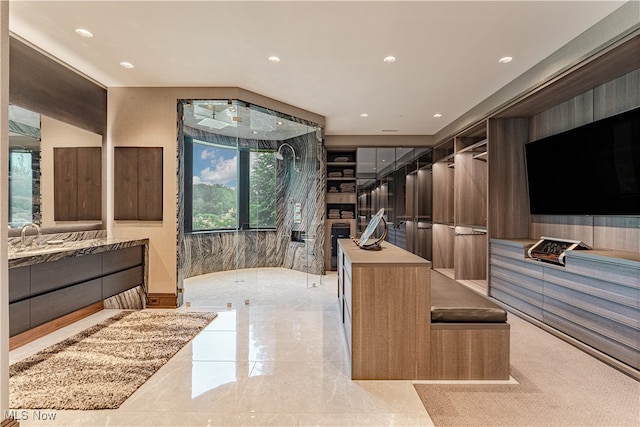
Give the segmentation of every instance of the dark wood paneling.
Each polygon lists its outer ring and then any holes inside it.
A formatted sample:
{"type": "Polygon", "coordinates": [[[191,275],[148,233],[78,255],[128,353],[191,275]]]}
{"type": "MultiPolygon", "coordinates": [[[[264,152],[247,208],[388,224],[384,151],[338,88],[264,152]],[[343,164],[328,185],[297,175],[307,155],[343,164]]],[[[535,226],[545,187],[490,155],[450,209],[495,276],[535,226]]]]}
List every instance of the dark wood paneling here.
{"type": "Polygon", "coordinates": [[[77,180],[77,220],[101,220],[102,207],[101,203],[102,197],[102,173],[101,168],[102,162],[101,147],[77,147],[77,171],[78,175],[77,180]]]}
{"type": "Polygon", "coordinates": [[[138,220],[162,220],[163,216],[163,147],[140,147],[138,150],[138,220]]]}
{"type": "Polygon", "coordinates": [[[102,211],[101,201],[102,197],[101,147],[56,147],[54,151],[54,220],[59,221],[94,220],[100,220],[102,211]]]}
{"type": "Polygon", "coordinates": [[[77,209],[78,203],[78,167],[77,152],[75,148],[54,148],[54,220],[59,221],[73,221],[78,220],[78,213],[77,209]]]}
{"type": "Polygon", "coordinates": [[[31,290],[32,294],[49,291],[67,285],[77,283],[100,276],[101,275],[102,261],[101,254],[94,254],[77,257],[68,258],[52,262],[31,265],[31,290]]]}
{"type": "Polygon", "coordinates": [[[448,167],[448,163],[444,162],[438,162],[433,165],[433,221],[441,223],[453,223],[454,219],[454,173],[453,169],[448,167]]]}
{"type": "Polygon", "coordinates": [[[115,168],[114,180],[115,184],[115,220],[162,220],[163,214],[162,206],[163,194],[163,185],[162,181],[163,175],[163,147],[115,147],[115,154],[114,158],[115,168]]]}
{"type": "Polygon", "coordinates": [[[107,91],[103,88],[18,40],[10,37],[9,102],[61,121],[102,135],[106,134],[107,91]]]}
{"type": "Polygon", "coordinates": [[[125,248],[113,251],[107,251],[102,254],[102,273],[107,274],[123,270],[143,264],[144,260],[144,246],[132,246],[134,247],[125,248]]]}
{"type": "Polygon", "coordinates": [[[487,222],[487,165],[486,161],[474,159],[474,152],[459,153],[455,157],[455,178],[454,193],[455,223],[458,225],[471,225],[486,226],[487,222]]]}
{"type": "Polygon", "coordinates": [[[72,312],[100,301],[102,296],[102,279],[98,278],[90,281],[39,296],[30,299],[31,305],[31,328],[35,327],[72,312]]]}
{"type": "Polygon", "coordinates": [[[592,122],[594,114],[593,109],[594,98],[592,89],[565,102],[532,117],[529,126],[529,140],[532,141],[563,132],[592,122]]]}
{"type": "Polygon", "coordinates": [[[139,285],[142,285],[144,281],[144,274],[142,265],[133,268],[115,273],[102,278],[102,300],[106,299],[112,296],[125,291],[139,285]]]}
{"type": "Polygon", "coordinates": [[[615,115],[636,107],[640,105],[640,68],[623,76],[599,86],[594,89],[594,109],[593,120],[598,120],[615,115]]]}
{"type": "Polygon", "coordinates": [[[9,269],[9,301],[11,302],[29,296],[31,292],[30,281],[30,266],[13,268],[9,269]]]}
{"type": "Polygon", "coordinates": [[[496,117],[525,117],[532,116],[551,108],[598,86],[639,68],[640,64],[640,34],[621,45],[601,55],[575,70],[570,70],[564,75],[553,80],[533,91],[529,96],[499,113],[496,117]]]}
{"type": "Polygon", "coordinates": [[[138,147],[115,147],[114,152],[114,216],[115,220],[128,220],[137,219],[138,215],[138,147]]]}
{"type": "Polygon", "coordinates": [[[30,299],[9,304],[9,324],[10,336],[16,335],[29,329],[30,327],[30,299]]]}
{"type": "Polygon", "coordinates": [[[506,238],[528,238],[530,217],[529,212],[528,189],[526,179],[526,167],[524,153],[524,145],[528,140],[528,119],[490,119],[489,124],[489,159],[488,163],[489,213],[488,229],[491,237],[506,238]]]}

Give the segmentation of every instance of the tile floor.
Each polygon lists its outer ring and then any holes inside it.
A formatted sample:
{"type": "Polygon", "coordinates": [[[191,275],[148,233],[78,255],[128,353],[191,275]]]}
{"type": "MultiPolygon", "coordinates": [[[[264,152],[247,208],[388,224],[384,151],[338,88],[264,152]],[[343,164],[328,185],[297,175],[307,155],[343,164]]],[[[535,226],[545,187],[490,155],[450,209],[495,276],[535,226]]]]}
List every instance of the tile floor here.
{"type": "MultiPolygon", "coordinates": [[[[312,276],[286,269],[266,268],[210,274],[185,280],[185,305],[179,310],[216,311],[220,315],[154,375],[117,410],[85,411],[42,411],[54,415],[56,420],[39,421],[33,418],[43,414],[27,410],[20,426],[244,426],[256,425],[299,426],[426,426],[433,425],[410,381],[350,381],[346,344],[339,320],[335,274],[312,276]]],[[[106,310],[10,353],[11,363],[108,317],[112,313],[106,310]]]]}

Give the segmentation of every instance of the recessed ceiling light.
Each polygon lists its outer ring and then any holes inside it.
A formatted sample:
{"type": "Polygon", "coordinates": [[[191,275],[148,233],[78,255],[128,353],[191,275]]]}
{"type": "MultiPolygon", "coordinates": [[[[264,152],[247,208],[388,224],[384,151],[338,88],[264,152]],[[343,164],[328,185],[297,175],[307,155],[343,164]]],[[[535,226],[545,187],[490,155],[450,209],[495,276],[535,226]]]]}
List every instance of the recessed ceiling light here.
{"type": "Polygon", "coordinates": [[[252,134],[256,134],[259,133],[255,130],[252,130],[251,132],[252,134]]]}
{"type": "Polygon", "coordinates": [[[386,63],[394,63],[396,60],[397,59],[393,56],[388,56],[383,59],[383,61],[386,63]]]}
{"type": "Polygon", "coordinates": [[[82,37],[89,38],[93,37],[93,34],[89,31],[85,29],[79,28],[75,30],[76,33],[82,37]]]}
{"type": "Polygon", "coordinates": [[[433,115],[434,118],[438,118],[442,117],[442,114],[441,113],[437,113],[433,115]]]}
{"type": "Polygon", "coordinates": [[[124,68],[130,69],[134,68],[134,65],[128,62],[124,61],[122,62],[120,62],[120,66],[122,66],[124,68]]]}
{"type": "Polygon", "coordinates": [[[511,62],[513,59],[513,58],[509,56],[506,56],[499,59],[499,63],[504,64],[511,62]]]}
{"type": "Polygon", "coordinates": [[[283,122],[282,121],[278,121],[275,123],[279,126],[283,125],[283,122]]]}
{"type": "Polygon", "coordinates": [[[275,56],[270,56],[268,59],[269,62],[274,63],[279,63],[281,61],[279,57],[275,56]]]}
{"type": "Polygon", "coordinates": [[[368,114],[367,113],[364,113],[360,114],[361,119],[362,118],[364,118],[368,117],[368,114]]]}

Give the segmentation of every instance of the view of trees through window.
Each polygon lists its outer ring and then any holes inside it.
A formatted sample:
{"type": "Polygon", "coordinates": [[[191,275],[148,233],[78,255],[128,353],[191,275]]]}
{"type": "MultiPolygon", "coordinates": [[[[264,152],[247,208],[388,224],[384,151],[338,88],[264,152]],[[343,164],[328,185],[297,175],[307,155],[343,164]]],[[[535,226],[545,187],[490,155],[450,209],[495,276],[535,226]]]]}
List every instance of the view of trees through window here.
{"type": "Polygon", "coordinates": [[[249,195],[250,209],[250,228],[275,228],[276,224],[276,159],[273,152],[251,152],[250,161],[250,191],[249,195]]]}
{"type": "Polygon", "coordinates": [[[194,140],[193,147],[192,231],[208,230],[237,229],[240,216],[238,210],[239,202],[238,183],[242,176],[248,176],[249,187],[243,191],[249,191],[249,227],[254,228],[275,228],[276,206],[276,160],[273,151],[250,151],[248,167],[240,167],[244,163],[239,161],[239,149],[232,147],[212,144],[194,140]]]}

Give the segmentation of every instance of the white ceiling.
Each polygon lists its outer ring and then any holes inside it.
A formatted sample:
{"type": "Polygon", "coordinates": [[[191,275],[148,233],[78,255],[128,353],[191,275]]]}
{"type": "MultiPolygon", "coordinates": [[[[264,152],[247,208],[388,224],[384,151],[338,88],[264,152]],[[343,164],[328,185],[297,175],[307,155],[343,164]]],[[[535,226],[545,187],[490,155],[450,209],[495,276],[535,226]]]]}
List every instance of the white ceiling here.
{"type": "Polygon", "coordinates": [[[440,1],[291,1],[285,2],[263,1],[19,1],[10,1],[10,29],[12,33],[44,50],[106,86],[236,86],[326,116],[326,133],[330,135],[374,135],[378,134],[429,135],[433,134],[622,5],[623,1],[440,1]],[[75,33],[75,28],[85,28],[94,34],[94,38],[82,38],[75,33]],[[497,59],[508,55],[514,58],[510,64],[499,64],[497,59]],[[126,70],[118,64],[122,61],[132,62],[136,68],[126,70]],[[392,64],[382,62],[386,55],[394,55],[398,60],[392,64]],[[273,55],[280,57],[280,64],[271,64],[266,58],[273,55]]]}

